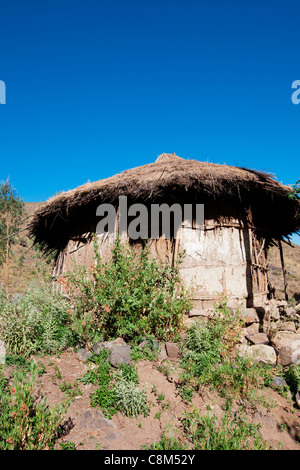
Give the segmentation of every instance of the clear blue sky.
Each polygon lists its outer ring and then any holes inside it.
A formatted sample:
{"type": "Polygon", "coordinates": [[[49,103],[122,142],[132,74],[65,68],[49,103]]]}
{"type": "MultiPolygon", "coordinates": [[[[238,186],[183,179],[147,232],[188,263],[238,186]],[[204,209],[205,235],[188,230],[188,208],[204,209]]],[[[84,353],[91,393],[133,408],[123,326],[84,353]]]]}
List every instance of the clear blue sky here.
{"type": "Polygon", "coordinates": [[[162,152],[175,153],[183,157],[254,168],[273,172],[284,184],[294,184],[300,175],[300,106],[292,103],[292,81],[300,79],[299,40],[300,22],[300,0],[184,0],[84,0],[0,0],[0,79],[6,83],[6,105],[0,105],[0,132],[1,180],[9,178],[21,197],[27,202],[44,201],[58,191],[71,189],[88,181],[98,180],[129,168],[152,162],[162,152]]]}

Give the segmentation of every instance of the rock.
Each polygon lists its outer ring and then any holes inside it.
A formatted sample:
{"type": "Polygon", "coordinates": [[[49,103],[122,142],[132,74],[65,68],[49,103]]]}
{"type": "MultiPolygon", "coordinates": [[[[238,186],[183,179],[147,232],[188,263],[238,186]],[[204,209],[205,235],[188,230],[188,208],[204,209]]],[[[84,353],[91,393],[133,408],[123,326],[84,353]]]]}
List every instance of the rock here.
{"type": "Polygon", "coordinates": [[[300,341],[297,345],[295,342],[292,346],[284,346],[279,350],[278,359],[279,364],[283,366],[287,366],[293,364],[298,364],[300,361],[300,341]]]}
{"type": "Polygon", "coordinates": [[[272,381],[271,386],[273,388],[286,388],[288,386],[287,383],[282,377],[278,376],[274,376],[272,381]]]}
{"type": "Polygon", "coordinates": [[[270,346],[262,344],[259,344],[250,346],[243,345],[239,347],[239,353],[243,356],[247,356],[252,357],[253,361],[258,363],[276,365],[277,360],[277,356],[274,348],[270,346]]]}
{"type": "Polygon", "coordinates": [[[161,349],[158,355],[158,360],[161,361],[166,360],[168,358],[165,345],[164,343],[161,347],[161,349]]]}
{"type": "Polygon", "coordinates": [[[6,351],[5,344],[1,339],[0,342],[0,364],[5,365],[6,361],[6,351]]]}
{"type": "Polygon", "coordinates": [[[83,429],[91,430],[96,431],[100,431],[108,429],[116,428],[116,425],[110,420],[104,417],[104,416],[100,411],[96,410],[92,410],[88,409],[83,413],[82,418],[79,422],[79,427],[83,429]]]}
{"type": "Polygon", "coordinates": [[[299,342],[300,340],[300,336],[299,334],[288,331],[279,331],[272,337],[271,342],[274,347],[279,351],[281,347],[286,346],[291,346],[295,342],[299,342]]]}
{"type": "Polygon", "coordinates": [[[292,307],[287,307],[285,310],[285,312],[286,316],[290,317],[296,314],[296,310],[292,307]]]}
{"type": "Polygon", "coordinates": [[[158,341],[154,339],[155,340],[150,340],[146,338],[143,339],[143,340],[138,346],[139,349],[143,349],[144,347],[148,347],[153,350],[158,350],[159,348],[159,343],[158,341]]]}
{"type": "Polygon", "coordinates": [[[92,353],[83,348],[77,351],[77,356],[80,361],[87,362],[92,355],[92,353]]]}
{"type": "Polygon", "coordinates": [[[280,299],[278,300],[276,300],[276,302],[277,306],[283,308],[287,308],[288,306],[288,302],[286,300],[280,299]]]}
{"type": "Polygon", "coordinates": [[[300,408],[300,391],[297,391],[295,395],[295,400],[298,407],[300,408]]]}
{"type": "Polygon", "coordinates": [[[241,318],[244,322],[246,326],[250,325],[254,323],[258,323],[259,322],[259,318],[257,313],[255,309],[253,308],[246,308],[245,310],[241,312],[241,318]]]}
{"type": "Polygon", "coordinates": [[[244,329],[245,332],[245,336],[249,335],[253,335],[257,333],[259,333],[259,325],[258,323],[254,323],[244,329]]]}
{"type": "Polygon", "coordinates": [[[282,331],[287,331],[296,332],[296,327],[294,322],[284,322],[281,326],[280,324],[279,330],[282,331]]]}
{"type": "Polygon", "coordinates": [[[110,341],[95,343],[93,347],[92,346],[93,351],[97,354],[103,349],[105,349],[109,351],[116,345],[126,346],[126,342],[122,339],[124,338],[117,338],[117,339],[110,341]]]}
{"type": "Polygon", "coordinates": [[[295,308],[296,311],[299,312],[300,312],[300,303],[298,304],[297,305],[295,308]]]}
{"type": "Polygon", "coordinates": [[[298,364],[300,361],[300,336],[296,333],[288,331],[279,331],[272,339],[272,344],[278,352],[278,361],[282,366],[286,366],[292,364],[298,364]]]}
{"type": "Polygon", "coordinates": [[[130,356],[131,352],[131,348],[130,345],[127,345],[123,346],[120,344],[115,344],[111,346],[110,350],[110,354],[108,358],[108,360],[112,366],[117,367],[121,364],[128,364],[132,361],[130,356]]]}
{"type": "Polygon", "coordinates": [[[177,359],[179,356],[179,348],[177,344],[169,342],[166,342],[165,345],[166,352],[168,357],[171,359],[177,359]]]}
{"type": "Polygon", "coordinates": [[[278,308],[274,305],[272,306],[271,307],[269,312],[270,318],[271,320],[275,320],[276,321],[280,319],[280,313],[278,308]]]}
{"type": "Polygon", "coordinates": [[[102,349],[104,349],[103,343],[99,342],[101,343],[95,343],[92,347],[92,349],[95,354],[99,354],[102,349]]]}
{"type": "Polygon", "coordinates": [[[246,336],[247,339],[254,344],[267,344],[269,343],[269,339],[267,335],[264,333],[258,333],[254,334],[246,336]]]}
{"type": "Polygon", "coordinates": [[[213,311],[213,309],[204,309],[194,308],[188,313],[188,317],[197,317],[199,316],[210,317],[213,311]]]}

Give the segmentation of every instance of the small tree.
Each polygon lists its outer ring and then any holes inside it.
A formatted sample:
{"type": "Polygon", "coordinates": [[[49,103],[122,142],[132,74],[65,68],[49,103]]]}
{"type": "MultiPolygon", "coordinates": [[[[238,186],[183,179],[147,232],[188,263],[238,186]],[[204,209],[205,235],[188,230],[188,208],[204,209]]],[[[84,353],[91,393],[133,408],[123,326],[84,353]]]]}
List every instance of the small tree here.
{"type": "Polygon", "coordinates": [[[300,199],[300,179],[298,179],[298,180],[293,187],[293,188],[289,194],[289,196],[290,198],[295,200],[300,199]]]}
{"type": "Polygon", "coordinates": [[[3,268],[7,294],[8,293],[8,289],[10,266],[10,259],[12,252],[12,246],[17,243],[18,239],[17,233],[20,227],[21,222],[21,218],[25,211],[25,206],[23,201],[18,196],[16,191],[7,179],[0,184],[0,265],[3,268]]]}

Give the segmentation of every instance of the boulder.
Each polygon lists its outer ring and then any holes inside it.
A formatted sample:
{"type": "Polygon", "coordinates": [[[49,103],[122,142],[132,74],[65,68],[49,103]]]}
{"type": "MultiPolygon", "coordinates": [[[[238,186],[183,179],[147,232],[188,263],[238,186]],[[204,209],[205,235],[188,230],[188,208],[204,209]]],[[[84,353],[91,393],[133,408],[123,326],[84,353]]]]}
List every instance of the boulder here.
{"type": "Polygon", "coordinates": [[[253,323],[244,329],[244,332],[245,336],[252,335],[259,333],[259,324],[257,323],[253,323]]]}
{"type": "Polygon", "coordinates": [[[285,322],[281,324],[279,328],[280,331],[285,331],[296,332],[296,327],[294,322],[285,322]]]}
{"type": "Polygon", "coordinates": [[[113,429],[117,426],[110,420],[105,417],[100,411],[93,409],[88,409],[83,412],[82,416],[79,422],[79,427],[88,431],[103,431],[109,429],[113,429]]]}
{"type": "Polygon", "coordinates": [[[158,355],[158,360],[161,361],[166,360],[168,358],[165,345],[164,343],[161,347],[160,351],[158,355]]]}
{"type": "Polygon", "coordinates": [[[288,302],[286,300],[280,299],[278,300],[275,301],[275,302],[279,308],[287,308],[288,306],[288,302]]]}
{"type": "Polygon", "coordinates": [[[271,338],[271,342],[275,349],[280,350],[281,347],[286,346],[291,346],[295,342],[299,342],[300,340],[300,335],[296,333],[288,331],[279,331],[271,338]]]}
{"type": "Polygon", "coordinates": [[[99,352],[103,349],[105,349],[109,351],[116,345],[126,346],[126,342],[122,339],[124,338],[118,338],[116,339],[111,341],[101,342],[95,343],[92,348],[94,352],[94,353],[99,354],[99,352]]]}
{"type": "Polygon", "coordinates": [[[257,313],[255,309],[253,308],[247,308],[243,311],[242,311],[240,315],[246,326],[248,326],[254,323],[258,323],[259,322],[259,318],[257,313]]]}
{"type": "Polygon", "coordinates": [[[110,349],[110,354],[108,358],[108,360],[112,366],[117,367],[121,364],[128,364],[132,361],[130,356],[131,352],[131,348],[130,345],[127,345],[123,346],[120,344],[114,344],[110,349]]]}
{"type": "Polygon", "coordinates": [[[166,342],[165,345],[166,352],[168,357],[171,359],[177,359],[179,356],[179,347],[177,344],[169,342],[166,342]]]}
{"type": "Polygon", "coordinates": [[[285,310],[285,312],[286,316],[290,317],[296,314],[296,310],[292,307],[287,307],[285,310]]]}
{"type": "Polygon", "coordinates": [[[256,344],[269,344],[269,340],[268,336],[264,333],[258,333],[254,334],[246,336],[246,337],[251,343],[256,344]]]}
{"type": "Polygon", "coordinates": [[[298,364],[300,361],[300,335],[296,333],[288,331],[279,331],[271,340],[272,344],[278,352],[278,361],[282,366],[286,366],[292,364],[298,364]]]}
{"type": "Polygon", "coordinates": [[[83,348],[82,348],[77,351],[77,356],[79,360],[83,362],[87,362],[90,358],[92,355],[92,353],[83,348]]]}
{"type": "Polygon", "coordinates": [[[283,366],[287,366],[292,364],[296,364],[300,363],[300,343],[299,341],[297,345],[295,342],[292,346],[284,346],[279,350],[278,359],[279,364],[283,366]]]}
{"type": "Polygon", "coordinates": [[[271,387],[277,389],[283,389],[287,387],[288,387],[288,385],[287,383],[282,377],[278,376],[274,376],[272,380],[271,387]]]}
{"type": "Polygon", "coordinates": [[[243,356],[247,356],[251,357],[254,361],[258,363],[265,364],[276,365],[277,361],[277,357],[276,352],[274,348],[268,345],[260,344],[249,346],[245,345],[239,346],[239,354],[243,356]]]}

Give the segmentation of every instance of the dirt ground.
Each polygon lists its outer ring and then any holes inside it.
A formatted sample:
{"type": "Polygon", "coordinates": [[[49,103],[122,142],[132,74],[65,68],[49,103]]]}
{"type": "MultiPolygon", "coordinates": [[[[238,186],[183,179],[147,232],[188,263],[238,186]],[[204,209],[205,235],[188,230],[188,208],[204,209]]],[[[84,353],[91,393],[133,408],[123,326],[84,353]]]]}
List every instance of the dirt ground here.
{"type": "MultiPolygon", "coordinates": [[[[38,378],[36,392],[45,396],[50,406],[54,406],[58,403],[65,401],[67,396],[61,389],[63,383],[72,384],[74,390],[78,390],[77,383],[82,394],[73,397],[65,417],[66,434],[58,442],[57,447],[60,448],[60,443],[70,442],[75,444],[77,450],[140,450],[144,446],[160,440],[162,434],[165,430],[168,435],[175,437],[181,435],[181,419],[186,411],[195,406],[201,411],[201,415],[209,412],[220,418],[224,413],[222,407],[224,403],[217,393],[207,390],[195,396],[192,404],[185,404],[176,392],[176,382],[179,369],[179,362],[174,362],[169,364],[173,371],[168,378],[157,369],[158,362],[141,361],[137,364],[140,380],[140,387],[145,386],[150,407],[150,414],[145,417],[129,418],[119,413],[110,420],[104,418],[99,408],[93,408],[90,403],[90,394],[97,388],[90,384],[86,385],[79,380],[88,369],[88,364],[79,360],[75,352],[69,352],[62,353],[59,357],[37,357],[37,361],[44,364],[45,370],[42,376],[38,378]],[[164,400],[159,402],[156,394],[164,394],[164,400]],[[158,392],[153,394],[153,386],[158,392]]],[[[275,389],[267,388],[260,392],[260,404],[253,408],[247,408],[247,421],[261,425],[261,434],[264,440],[275,449],[288,450],[300,450],[300,410],[291,399],[283,397],[275,389]]],[[[236,402],[233,406],[237,411],[242,403],[236,402]]]]}

